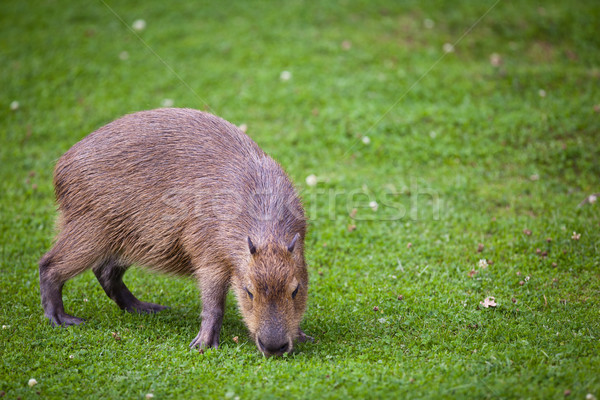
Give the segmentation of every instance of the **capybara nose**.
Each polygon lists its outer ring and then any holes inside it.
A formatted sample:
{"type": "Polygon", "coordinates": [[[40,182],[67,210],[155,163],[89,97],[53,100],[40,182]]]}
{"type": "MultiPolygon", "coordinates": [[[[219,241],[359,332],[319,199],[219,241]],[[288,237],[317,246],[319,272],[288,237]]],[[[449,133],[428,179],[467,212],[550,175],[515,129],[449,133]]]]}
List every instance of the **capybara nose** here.
{"type": "Polygon", "coordinates": [[[287,340],[284,342],[276,340],[269,340],[265,339],[265,341],[261,340],[261,338],[258,338],[258,343],[261,351],[268,355],[281,355],[289,350],[290,346],[287,340]]]}

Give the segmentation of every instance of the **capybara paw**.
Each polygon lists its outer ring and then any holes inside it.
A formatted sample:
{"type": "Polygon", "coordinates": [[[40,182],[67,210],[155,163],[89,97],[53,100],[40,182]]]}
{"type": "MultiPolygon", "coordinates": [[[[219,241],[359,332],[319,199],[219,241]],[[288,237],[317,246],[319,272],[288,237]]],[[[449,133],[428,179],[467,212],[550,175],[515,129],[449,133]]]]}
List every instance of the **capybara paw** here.
{"type": "Polygon", "coordinates": [[[78,325],[86,321],[80,318],[69,315],[65,313],[60,314],[46,315],[50,321],[53,326],[65,326],[63,327],[74,325],[78,325]]]}
{"type": "Polygon", "coordinates": [[[219,343],[219,339],[218,335],[203,334],[202,329],[199,333],[190,344],[189,348],[196,348],[200,349],[209,348],[217,348],[219,343]]]}
{"type": "Polygon", "coordinates": [[[169,308],[169,307],[147,302],[137,301],[137,302],[129,304],[124,307],[127,312],[133,313],[148,314],[157,313],[165,309],[169,308]]]}
{"type": "Polygon", "coordinates": [[[308,342],[306,341],[314,342],[314,338],[305,334],[300,328],[299,331],[299,335],[297,340],[302,343],[303,342],[308,342]]]}

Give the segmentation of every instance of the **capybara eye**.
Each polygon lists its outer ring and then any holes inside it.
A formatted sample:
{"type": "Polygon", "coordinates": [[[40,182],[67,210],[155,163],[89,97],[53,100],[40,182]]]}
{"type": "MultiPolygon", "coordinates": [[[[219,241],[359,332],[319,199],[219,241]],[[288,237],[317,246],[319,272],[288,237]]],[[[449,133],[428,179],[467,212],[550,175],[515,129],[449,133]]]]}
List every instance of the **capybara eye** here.
{"type": "Polygon", "coordinates": [[[292,293],[292,297],[294,300],[298,292],[299,288],[300,285],[298,284],[296,288],[292,293]]]}
{"type": "Polygon", "coordinates": [[[253,295],[246,287],[245,289],[246,291],[251,300],[253,300],[253,295]]]}

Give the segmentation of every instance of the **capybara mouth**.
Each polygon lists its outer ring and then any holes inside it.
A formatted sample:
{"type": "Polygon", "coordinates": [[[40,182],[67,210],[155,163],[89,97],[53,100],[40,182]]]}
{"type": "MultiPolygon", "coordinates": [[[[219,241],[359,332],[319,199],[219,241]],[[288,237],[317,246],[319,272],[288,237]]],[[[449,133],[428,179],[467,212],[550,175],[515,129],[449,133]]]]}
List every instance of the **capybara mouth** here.
{"type": "Polygon", "coordinates": [[[277,344],[273,344],[277,342],[267,342],[267,344],[263,343],[261,339],[257,337],[256,342],[257,346],[262,353],[267,357],[274,356],[281,356],[285,353],[291,352],[293,348],[293,344],[291,340],[287,339],[287,341],[277,344]]]}

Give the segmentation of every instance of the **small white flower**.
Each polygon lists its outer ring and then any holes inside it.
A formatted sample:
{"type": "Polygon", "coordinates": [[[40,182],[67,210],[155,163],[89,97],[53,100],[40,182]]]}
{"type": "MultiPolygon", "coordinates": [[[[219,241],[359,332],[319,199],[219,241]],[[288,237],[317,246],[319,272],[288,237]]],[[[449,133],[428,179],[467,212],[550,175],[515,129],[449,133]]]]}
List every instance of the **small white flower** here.
{"type": "Polygon", "coordinates": [[[291,72],[287,71],[282,71],[280,75],[280,79],[283,81],[288,81],[290,80],[292,76],[291,72]]]}
{"type": "Polygon", "coordinates": [[[69,359],[74,359],[74,355],[69,355],[69,359]]]}
{"type": "Polygon", "coordinates": [[[248,128],[247,125],[248,124],[243,123],[238,127],[242,132],[246,133],[248,128]]]}
{"type": "Polygon", "coordinates": [[[83,299],[84,302],[88,302],[88,299],[86,298],[83,299]]]}
{"type": "Polygon", "coordinates": [[[480,301],[480,303],[484,308],[495,307],[497,306],[497,303],[495,301],[495,297],[490,296],[490,297],[485,298],[484,301],[480,301]]]}
{"type": "Polygon", "coordinates": [[[592,194],[588,198],[588,202],[591,204],[595,203],[597,200],[597,196],[592,194]]]}
{"type": "Polygon", "coordinates": [[[2,329],[9,329],[10,327],[10,325],[2,325],[2,329]]]}
{"type": "Polygon", "coordinates": [[[137,31],[141,31],[145,29],[146,25],[146,24],[145,20],[141,19],[137,19],[139,20],[135,20],[132,25],[132,28],[137,31]]]}
{"type": "Polygon", "coordinates": [[[454,52],[454,46],[450,43],[445,43],[443,46],[443,51],[446,53],[450,53],[454,52]]]}
{"type": "Polygon", "coordinates": [[[479,268],[484,269],[486,269],[488,266],[487,260],[485,259],[480,259],[478,263],[479,268]]]}
{"type": "Polygon", "coordinates": [[[571,238],[573,240],[579,240],[581,236],[582,235],[574,231],[571,238]]]}
{"type": "Polygon", "coordinates": [[[154,398],[154,395],[151,393],[147,393],[145,396],[146,399],[150,399],[154,398]]]}
{"type": "Polygon", "coordinates": [[[36,379],[31,378],[28,382],[28,384],[31,388],[32,387],[38,383],[36,379]]]}
{"type": "Polygon", "coordinates": [[[495,67],[499,67],[502,63],[502,59],[500,55],[497,53],[492,53],[489,57],[490,64],[495,67]]]}
{"type": "Polygon", "coordinates": [[[538,92],[538,95],[543,98],[544,97],[546,96],[546,91],[542,89],[541,88],[538,92]]]}
{"type": "Polygon", "coordinates": [[[434,28],[435,24],[435,23],[432,19],[426,18],[423,22],[423,24],[426,29],[430,29],[434,28]]]}
{"type": "Polygon", "coordinates": [[[369,207],[374,211],[377,211],[378,207],[378,203],[376,201],[372,201],[369,203],[369,207]]]}
{"type": "Polygon", "coordinates": [[[312,175],[307,176],[306,180],[306,184],[309,186],[316,186],[317,182],[317,178],[314,174],[310,174],[312,175]]]}
{"type": "Polygon", "coordinates": [[[530,280],[530,276],[526,276],[525,278],[525,282],[528,282],[530,280]]]}
{"type": "Polygon", "coordinates": [[[164,107],[172,107],[174,104],[174,100],[169,98],[166,98],[162,100],[161,105],[164,107]]]}
{"type": "Polygon", "coordinates": [[[10,110],[14,111],[18,109],[20,105],[18,101],[12,101],[10,104],[10,110]]]}
{"type": "Polygon", "coordinates": [[[362,138],[362,142],[366,145],[370,144],[371,142],[370,138],[367,136],[363,136],[362,138]]]}
{"type": "Polygon", "coordinates": [[[123,60],[127,60],[129,57],[129,53],[127,51],[123,51],[119,53],[119,59],[123,60]]]}
{"type": "Polygon", "coordinates": [[[596,398],[593,394],[589,393],[586,396],[586,400],[596,400],[596,398]]]}

